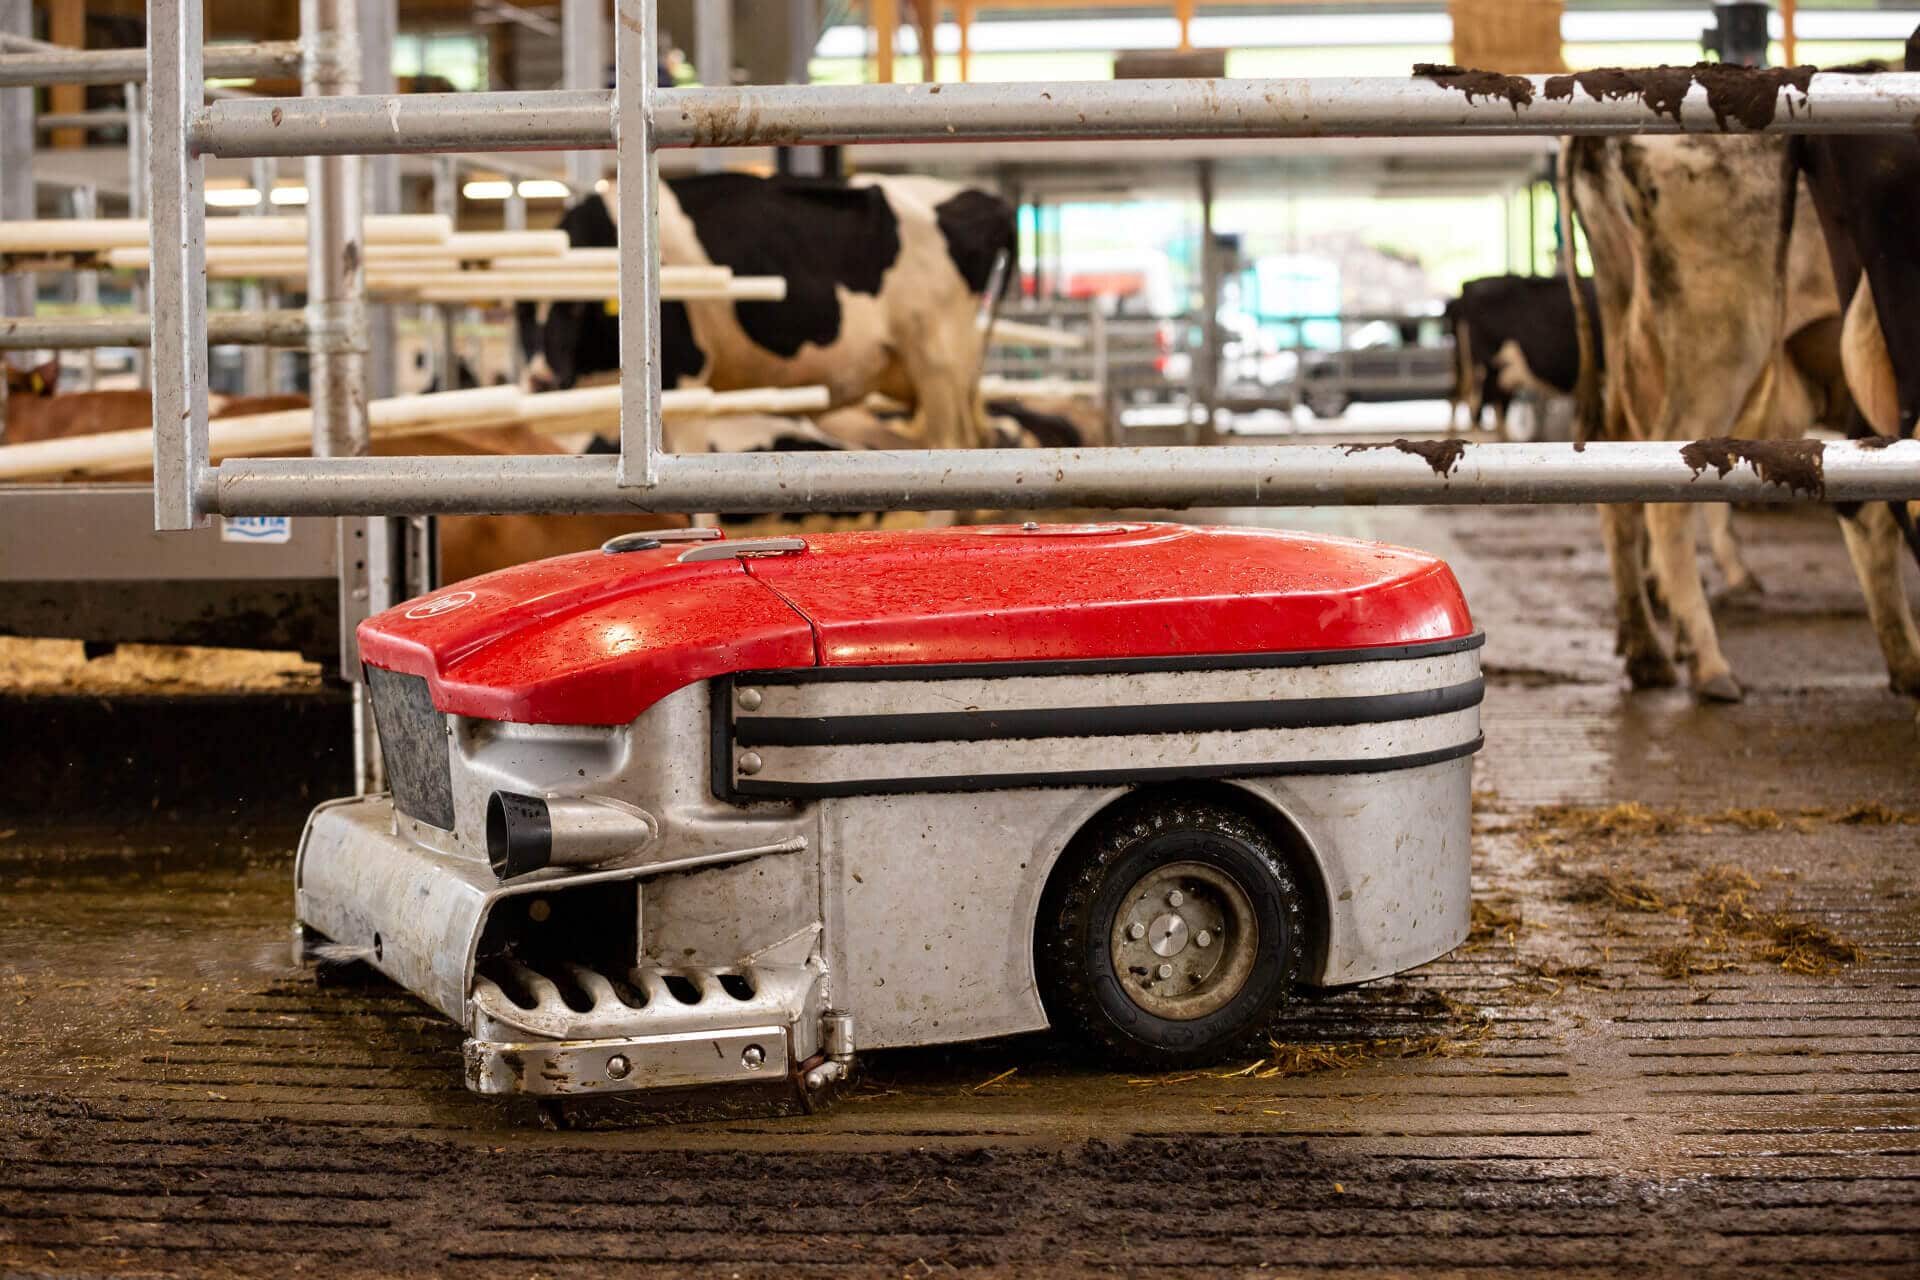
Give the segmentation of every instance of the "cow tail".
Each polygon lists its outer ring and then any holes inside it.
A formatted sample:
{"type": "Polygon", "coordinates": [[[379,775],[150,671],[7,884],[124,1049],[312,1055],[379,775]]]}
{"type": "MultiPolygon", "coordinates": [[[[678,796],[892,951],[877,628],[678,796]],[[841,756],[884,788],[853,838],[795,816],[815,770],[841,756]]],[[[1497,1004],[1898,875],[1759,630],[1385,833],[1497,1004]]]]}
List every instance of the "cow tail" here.
{"type": "Polygon", "coordinates": [[[1570,291],[1579,352],[1579,373],[1576,385],[1576,447],[1583,447],[1588,441],[1600,437],[1604,431],[1602,393],[1593,319],[1580,281],[1574,235],[1575,224],[1579,221],[1573,174],[1573,163],[1576,149],[1584,150],[1592,145],[1586,138],[1570,137],[1563,140],[1557,161],[1560,254],[1562,269],[1570,291]]]}

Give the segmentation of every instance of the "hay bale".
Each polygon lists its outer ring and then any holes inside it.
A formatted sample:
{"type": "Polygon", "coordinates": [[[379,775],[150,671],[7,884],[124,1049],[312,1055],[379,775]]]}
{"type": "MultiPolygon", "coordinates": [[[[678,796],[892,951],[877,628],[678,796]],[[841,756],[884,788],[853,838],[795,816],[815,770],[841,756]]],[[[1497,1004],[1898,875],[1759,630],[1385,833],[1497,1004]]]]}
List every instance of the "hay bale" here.
{"type": "Polygon", "coordinates": [[[1511,73],[1565,72],[1560,24],[1565,0],[1449,0],[1448,8],[1453,28],[1453,59],[1459,66],[1511,73]]]}

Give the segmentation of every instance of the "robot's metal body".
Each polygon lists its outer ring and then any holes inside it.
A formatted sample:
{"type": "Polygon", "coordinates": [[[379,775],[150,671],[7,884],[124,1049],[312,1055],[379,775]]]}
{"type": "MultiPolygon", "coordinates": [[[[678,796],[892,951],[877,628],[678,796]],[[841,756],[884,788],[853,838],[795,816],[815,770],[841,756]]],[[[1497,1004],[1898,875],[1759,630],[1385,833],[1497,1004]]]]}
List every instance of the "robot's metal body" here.
{"type": "MultiPolygon", "coordinates": [[[[484,577],[367,621],[360,633],[393,794],[332,802],[315,811],[299,851],[297,910],[302,929],[350,948],[467,1029],[467,1083],[481,1092],[577,1095],[787,1078],[815,1092],[844,1075],[855,1050],[1009,1035],[1049,1025],[1034,957],[1050,875],[1080,832],[1124,797],[1205,789],[1284,829],[1310,909],[1299,984],[1329,987],[1387,975],[1432,959],[1463,939],[1468,924],[1469,758],[1479,743],[1478,639],[1447,567],[1416,552],[1300,535],[1135,524],[996,528],[728,542],[662,534],[484,577]]],[[[1185,946],[1189,921],[1162,914],[1185,946]]]]}

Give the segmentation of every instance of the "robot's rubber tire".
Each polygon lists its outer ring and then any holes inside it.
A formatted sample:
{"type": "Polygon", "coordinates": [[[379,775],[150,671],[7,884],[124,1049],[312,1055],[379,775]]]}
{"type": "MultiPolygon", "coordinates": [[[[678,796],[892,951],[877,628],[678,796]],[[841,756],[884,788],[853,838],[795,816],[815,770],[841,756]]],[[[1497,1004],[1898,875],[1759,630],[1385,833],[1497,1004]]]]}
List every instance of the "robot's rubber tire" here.
{"type": "Polygon", "coordinates": [[[1078,836],[1054,872],[1043,900],[1036,951],[1043,1000],[1054,1025],[1076,1035],[1105,1058],[1151,1069],[1178,1069],[1266,1049],[1265,1036],[1301,975],[1307,918],[1304,899],[1274,838],[1242,812],[1212,801],[1153,795],[1105,813],[1078,836]],[[1219,870],[1241,888],[1259,929],[1251,969],[1232,998],[1215,1011],[1190,1019],[1163,1018],[1143,1008],[1128,995],[1114,966],[1112,936],[1130,889],[1160,866],[1197,862],[1219,870]]]}

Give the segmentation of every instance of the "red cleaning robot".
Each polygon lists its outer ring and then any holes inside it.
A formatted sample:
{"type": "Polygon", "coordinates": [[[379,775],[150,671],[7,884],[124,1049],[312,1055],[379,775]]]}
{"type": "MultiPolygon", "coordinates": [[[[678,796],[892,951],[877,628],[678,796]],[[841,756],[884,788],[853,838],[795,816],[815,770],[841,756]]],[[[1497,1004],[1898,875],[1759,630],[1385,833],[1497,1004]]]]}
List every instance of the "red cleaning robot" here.
{"type": "Polygon", "coordinates": [[[732,540],[705,529],[630,534],[594,551],[482,576],[367,620],[359,636],[392,793],[325,803],[312,816],[299,853],[297,908],[303,940],[348,946],[467,1030],[466,1082],[481,1092],[572,1096],[781,1079],[812,1097],[846,1076],[856,1050],[961,1041],[1060,1026],[1131,1066],[1171,1067],[1218,1058],[1256,1041],[1290,990],[1355,984],[1425,963],[1461,942],[1469,926],[1469,758],[1479,745],[1479,635],[1446,564],[1412,551],[1352,540],[1259,530],[1108,522],[732,540]]]}

